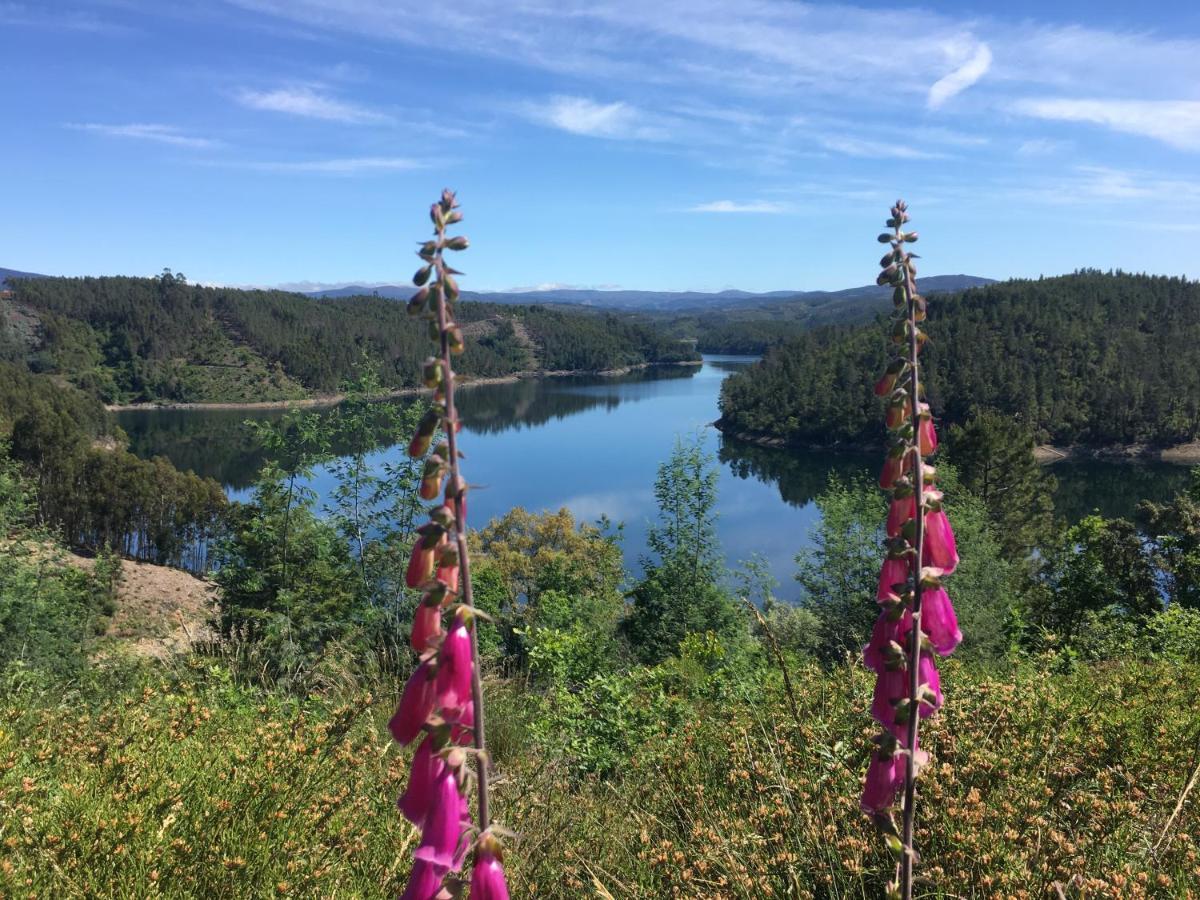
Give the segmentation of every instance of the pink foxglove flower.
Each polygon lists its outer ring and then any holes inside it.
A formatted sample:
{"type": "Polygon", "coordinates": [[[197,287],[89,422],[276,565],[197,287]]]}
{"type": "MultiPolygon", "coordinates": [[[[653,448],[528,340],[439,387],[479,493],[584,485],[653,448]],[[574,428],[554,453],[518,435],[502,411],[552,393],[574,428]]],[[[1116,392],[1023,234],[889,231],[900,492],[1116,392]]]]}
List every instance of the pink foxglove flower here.
{"type": "Polygon", "coordinates": [[[925,518],[925,532],[923,565],[942,569],[944,574],[949,575],[956,569],[959,559],[954,534],[944,511],[940,510],[928,512],[925,518]]]}
{"type": "Polygon", "coordinates": [[[899,596],[903,591],[903,586],[909,576],[909,563],[904,559],[885,558],[881,570],[876,597],[877,601],[884,601],[899,596]],[[897,591],[897,585],[902,586],[897,591]]]}
{"type": "Polygon", "coordinates": [[[877,751],[872,754],[871,761],[866,775],[861,802],[862,809],[871,814],[882,813],[894,804],[898,793],[904,784],[907,759],[902,753],[893,756],[877,751]]]}
{"type": "Polygon", "coordinates": [[[893,642],[903,645],[904,640],[911,626],[911,615],[906,609],[900,618],[893,619],[887,610],[882,612],[877,619],[870,642],[864,647],[863,654],[864,665],[877,673],[883,673],[888,665],[889,657],[888,650],[893,642]]]}
{"type": "Polygon", "coordinates": [[[406,685],[396,712],[389,722],[389,728],[396,741],[402,745],[408,745],[419,735],[432,712],[436,698],[436,682],[430,661],[426,660],[419,665],[410,677],[406,685]]]}
{"type": "Polygon", "coordinates": [[[416,589],[428,580],[434,574],[435,554],[435,547],[426,547],[423,536],[414,543],[406,573],[406,585],[410,588],[416,589]]]}
{"type": "Polygon", "coordinates": [[[444,871],[461,869],[466,847],[463,821],[467,803],[459,791],[456,772],[446,765],[434,781],[428,810],[424,823],[420,845],[414,855],[418,863],[424,861],[444,871]]]}
{"type": "Polygon", "coordinates": [[[411,646],[419,653],[423,653],[436,643],[442,634],[441,615],[441,608],[439,604],[430,605],[422,601],[414,612],[411,634],[411,646]]]}
{"type": "MultiPolygon", "coordinates": [[[[924,455],[928,455],[934,453],[938,447],[938,440],[935,428],[931,418],[923,416],[920,420],[918,430],[920,446],[920,452],[924,455]]],[[[922,404],[926,412],[928,409],[927,405],[922,404]]]]}
{"type": "Polygon", "coordinates": [[[460,708],[471,700],[472,670],[472,646],[471,635],[464,611],[460,609],[456,615],[453,624],[444,641],[438,656],[437,691],[437,703],[444,709],[460,708]]]}
{"type": "Polygon", "coordinates": [[[962,635],[959,629],[955,611],[944,587],[940,586],[934,589],[925,589],[922,596],[921,622],[922,630],[928,637],[930,644],[937,653],[943,656],[950,655],[962,640],[962,635]]]}
{"type": "Polygon", "coordinates": [[[445,770],[445,763],[433,750],[433,736],[429,735],[421,742],[412,760],[408,785],[405,791],[398,800],[398,806],[403,815],[416,826],[421,827],[429,810],[435,784],[445,770]]]}
{"type": "Polygon", "coordinates": [[[412,867],[410,878],[405,890],[400,896],[400,900],[435,900],[441,891],[445,870],[425,861],[417,860],[412,867]]]}
{"type": "Polygon", "coordinates": [[[469,894],[470,900],[509,900],[509,895],[498,849],[488,835],[485,835],[475,856],[469,894]]]}

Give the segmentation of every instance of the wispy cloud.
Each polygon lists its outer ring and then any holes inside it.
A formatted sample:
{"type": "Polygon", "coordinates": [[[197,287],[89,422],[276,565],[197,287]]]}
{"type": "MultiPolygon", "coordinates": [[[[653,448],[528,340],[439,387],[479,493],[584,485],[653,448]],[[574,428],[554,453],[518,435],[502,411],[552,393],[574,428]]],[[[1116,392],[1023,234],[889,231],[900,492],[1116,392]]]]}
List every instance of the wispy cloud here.
{"type": "Polygon", "coordinates": [[[300,117],[351,124],[383,124],[393,121],[390,116],[364,106],[339,99],[310,85],[300,85],[265,91],[243,89],[237,93],[238,102],[250,109],[281,113],[300,117]]]}
{"type": "Polygon", "coordinates": [[[26,4],[11,2],[0,2],[0,25],[21,26],[56,31],[73,31],[97,33],[120,34],[132,33],[133,29],[101,19],[89,12],[77,11],[51,10],[39,5],[33,6],[26,4]]]}
{"type": "Polygon", "coordinates": [[[250,162],[239,164],[243,167],[268,172],[291,173],[307,173],[348,176],[410,171],[425,168],[427,164],[419,160],[400,157],[351,157],[315,160],[250,162]]]}
{"type": "Polygon", "coordinates": [[[828,150],[849,156],[869,158],[887,158],[913,160],[925,160],[946,158],[947,154],[937,151],[925,150],[909,146],[899,139],[895,141],[878,141],[845,136],[837,136],[828,135],[818,137],[819,144],[828,150]]]}
{"type": "Polygon", "coordinates": [[[526,116],[536,122],[575,134],[600,138],[658,140],[665,137],[665,130],[651,123],[644,112],[622,101],[600,103],[584,97],[557,95],[542,103],[527,103],[521,108],[526,116]]]}
{"type": "Polygon", "coordinates": [[[1066,142],[1048,138],[1039,138],[1022,141],[1016,149],[1017,156],[1028,157],[1038,157],[1047,156],[1061,151],[1067,147],[1066,142]]]}
{"type": "Polygon", "coordinates": [[[1041,99],[1031,98],[1017,101],[1011,105],[1015,112],[1041,119],[1087,123],[1104,126],[1117,131],[1153,138],[1180,149],[1200,151],[1200,101],[1130,100],[1098,99],[1048,98],[1041,99]]]}
{"type": "Polygon", "coordinates": [[[688,208],[687,212],[700,213],[747,213],[776,214],[788,212],[791,208],[788,204],[776,201],[756,201],[742,202],[730,200],[719,200],[710,202],[698,204],[688,208]]]}
{"type": "Polygon", "coordinates": [[[173,126],[150,123],[115,124],[93,123],[68,123],[65,127],[76,130],[85,131],[110,137],[150,141],[180,147],[195,149],[210,149],[222,146],[222,142],[214,139],[192,136],[173,126]]]}
{"type": "Polygon", "coordinates": [[[957,68],[937,81],[930,87],[927,97],[927,106],[932,109],[940,108],[945,102],[978,82],[988,71],[992,65],[993,55],[987,44],[980,43],[969,58],[957,68]]]}

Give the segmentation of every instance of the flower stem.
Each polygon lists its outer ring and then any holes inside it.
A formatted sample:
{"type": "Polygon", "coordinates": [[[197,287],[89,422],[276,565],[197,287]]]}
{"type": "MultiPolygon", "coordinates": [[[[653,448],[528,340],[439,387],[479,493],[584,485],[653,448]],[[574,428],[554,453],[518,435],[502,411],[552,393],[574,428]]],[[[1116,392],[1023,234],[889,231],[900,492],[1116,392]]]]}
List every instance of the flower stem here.
{"type": "MultiPolygon", "coordinates": [[[[439,348],[443,375],[445,429],[449,455],[450,483],[456,486],[454,497],[454,529],[459,558],[461,602],[468,608],[474,609],[465,519],[465,483],[461,480],[457,439],[459,420],[455,402],[455,377],[452,369],[448,314],[445,293],[447,273],[441,246],[445,239],[445,225],[436,227],[438,244],[434,264],[437,272],[436,311],[440,340],[439,348]]],[[[472,666],[471,689],[474,715],[473,744],[477,752],[476,770],[477,778],[478,820],[480,832],[486,830],[491,824],[489,802],[489,776],[490,758],[487,753],[478,638],[478,620],[471,626],[472,666]]]]}
{"type": "MultiPolygon", "coordinates": [[[[920,688],[921,618],[923,547],[925,511],[924,502],[924,464],[920,446],[919,349],[916,315],[916,291],[908,253],[902,251],[900,265],[903,271],[909,345],[912,439],[912,474],[914,482],[915,510],[912,566],[913,590],[908,655],[908,688],[909,714],[905,744],[907,753],[902,822],[901,895],[904,900],[911,900],[913,880],[915,805],[916,759],[920,715],[919,704],[920,688]]],[[[897,216],[895,228],[897,246],[902,247],[901,217],[897,216]]]]}

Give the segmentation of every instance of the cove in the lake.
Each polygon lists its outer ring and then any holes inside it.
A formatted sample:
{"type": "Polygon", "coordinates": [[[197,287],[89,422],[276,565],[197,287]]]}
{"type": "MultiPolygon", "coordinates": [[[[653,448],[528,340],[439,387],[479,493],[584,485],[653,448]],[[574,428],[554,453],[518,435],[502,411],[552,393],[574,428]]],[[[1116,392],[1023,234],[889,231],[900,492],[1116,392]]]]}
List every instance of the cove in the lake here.
{"type": "MultiPolygon", "coordinates": [[[[701,367],[659,367],[614,377],[580,376],[532,379],[473,387],[459,394],[464,427],[465,469],[473,485],[472,517],[479,525],[517,505],[533,510],[570,508],[580,520],[594,520],[602,516],[623,524],[627,563],[634,569],[645,546],[646,526],[656,513],[652,488],[658,465],[667,458],[677,437],[701,433],[720,461],[719,532],[731,567],[757,553],[766,557],[785,597],[795,597],[794,557],[818,517],[813,501],[834,471],[846,476],[878,470],[878,454],[803,451],[760,447],[727,438],[712,428],[721,381],[727,373],[755,361],[748,357],[706,356],[701,367]]],[[[279,418],[281,410],[141,410],[118,413],[117,421],[130,437],[130,449],[144,457],[164,455],[179,467],[219,480],[235,498],[245,499],[263,457],[245,420],[279,418]]],[[[1053,466],[1059,485],[1055,500],[1060,513],[1071,522],[1096,509],[1106,516],[1131,515],[1140,499],[1167,500],[1188,482],[1187,468],[1163,463],[1068,460],[1053,466]]],[[[404,449],[397,445],[379,448],[371,458],[377,465],[404,449]]],[[[319,494],[330,488],[331,476],[319,469],[313,484],[319,494]]]]}

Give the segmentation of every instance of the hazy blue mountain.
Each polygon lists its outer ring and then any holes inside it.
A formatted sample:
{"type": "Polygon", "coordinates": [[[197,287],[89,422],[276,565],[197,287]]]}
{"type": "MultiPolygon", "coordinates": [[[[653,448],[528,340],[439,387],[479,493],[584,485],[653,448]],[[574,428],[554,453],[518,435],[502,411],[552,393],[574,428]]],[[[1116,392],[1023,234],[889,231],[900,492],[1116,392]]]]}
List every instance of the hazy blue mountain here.
{"type": "Polygon", "coordinates": [[[3,286],[7,280],[11,278],[15,279],[30,278],[42,278],[47,276],[0,267],[0,286],[3,286]]]}
{"type": "MultiPolygon", "coordinates": [[[[504,304],[564,304],[633,311],[671,312],[733,310],[798,302],[810,307],[854,306],[890,297],[891,290],[871,284],[837,291],[815,291],[783,290],[759,293],[728,289],[721,292],[557,289],[515,292],[463,292],[464,298],[504,304]]],[[[943,275],[920,278],[921,289],[926,292],[954,291],[993,283],[993,279],[967,275],[943,275]]],[[[354,286],[311,292],[308,296],[341,297],[372,294],[393,299],[407,299],[415,289],[407,286],[387,285],[373,288],[354,286]]]]}

